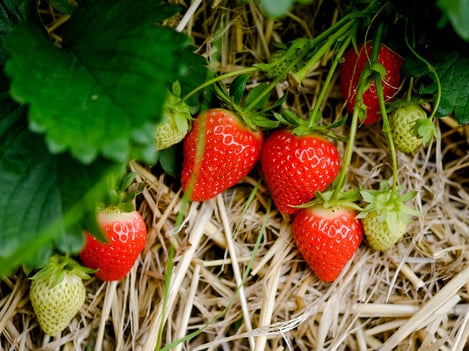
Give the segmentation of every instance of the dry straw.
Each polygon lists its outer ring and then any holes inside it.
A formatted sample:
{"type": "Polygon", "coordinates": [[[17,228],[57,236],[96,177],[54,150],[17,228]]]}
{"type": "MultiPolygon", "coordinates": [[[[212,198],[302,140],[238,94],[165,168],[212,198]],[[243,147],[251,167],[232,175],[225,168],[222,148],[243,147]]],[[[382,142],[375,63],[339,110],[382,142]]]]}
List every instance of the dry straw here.
{"type": "MultiPolygon", "coordinates": [[[[303,261],[292,242],[290,221],[275,210],[256,170],[240,184],[206,203],[191,203],[181,226],[176,225],[182,202],[177,180],[137,163],[131,165],[146,186],[137,203],[149,229],[148,244],[132,271],[121,282],[103,283],[95,279],[88,281],[86,303],[68,328],[58,338],[47,338],[40,332],[28,298],[29,281],[22,273],[3,279],[0,292],[0,350],[154,350],[157,345],[166,350],[361,350],[465,350],[469,331],[469,275],[467,246],[469,241],[468,132],[448,117],[437,122],[439,136],[431,145],[412,156],[398,154],[399,182],[405,190],[417,189],[419,193],[413,204],[423,214],[410,225],[404,238],[393,248],[383,253],[373,251],[364,243],[336,281],[328,284],[318,281],[303,261]],[[174,259],[168,270],[168,260],[173,252],[174,259]]],[[[193,37],[199,53],[207,57],[211,68],[223,73],[264,61],[270,56],[274,41],[283,42],[302,36],[310,37],[335,21],[339,14],[330,4],[315,0],[312,5],[302,6],[282,20],[267,20],[253,3],[236,7],[230,3],[194,1],[175,21],[174,27],[193,37]]],[[[390,161],[385,140],[380,134],[366,127],[359,130],[349,177],[349,184],[375,189],[381,178],[390,178],[390,161]]],[[[327,66],[326,60],[308,76],[303,90],[287,102],[300,115],[312,107],[327,66]]],[[[326,118],[335,119],[342,114],[343,106],[338,88],[334,85],[322,110],[326,118]]],[[[56,17],[51,32],[62,24],[67,18],[56,17]]],[[[277,95],[286,94],[287,84],[281,83],[277,88],[277,95]]]]}

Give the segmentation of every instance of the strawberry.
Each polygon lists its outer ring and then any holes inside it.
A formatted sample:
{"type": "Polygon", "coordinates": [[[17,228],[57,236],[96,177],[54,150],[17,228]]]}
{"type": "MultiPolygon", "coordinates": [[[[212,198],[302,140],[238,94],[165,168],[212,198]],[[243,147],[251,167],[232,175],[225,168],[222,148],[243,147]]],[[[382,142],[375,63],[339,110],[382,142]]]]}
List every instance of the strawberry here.
{"type": "Polygon", "coordinates": [[[179,96],[179,88],[173,88],[177,92],[168,92],[168,93],[162,113],[161,121],[157,124],[155,132],[155,145],[157,150],[163,150],[183,140],[189,129],[189,122],[192,117],[190,107],[185,103],[182,100],[179,96]]]}
{"type": "MultiPolygon", "coordinates": [[[[340,86],[342,94],[346,101],[346,106],[350,114],[354,112],[357,99],[358,86],[360,81],[360,76],[368,63],[372,47],[371,45],[367,44],[358,47],[358,55],[354,48],[349,49],[344,55],[342,64],[340,70],[340,86]]],[[[389,101],[395,96],[399,89],[400,83],[400,71],[403,61],[402,57],[386,46],[382,45],[379,50],[378,57],[378,62],[383,66],[386,71],[382,73],[384,100],[389,101]]],[[[363,116],[359,116],[360,120],[367,125],[376,122],[380,117],[380,109],[374,81],[370,75],[364,83],[368,85],[363,93],[362,100],[363,105],[359,105],[367,113],[363,121],[363,116]]]]}
{"type": "Polygon", "coordinates": [[[320,204],[315,206],[300,209],[294,216],[292,227],[295,243],[306,262],[318,278],[326,282],[330,282],[336,279],[343,269],[346,264],[352,257],[357,250],[361,242],[363,234],[363,230],[360,220],[356,218],[356,211],[345,207],[338,206],[327,208],[320,204]]]}
{"type": "Polygon", "coordinates": [[[295,135],[291,130],[279,129],[271,134],[266,140],[261,154],[261,164],[266,183],[270,191],[274,202],[279,211],[285,214],[292,214],[299,209],[293,206],[299,206],[315,198],[315,193],[324,191],[332,182],[337,175],[340,167],[339,155],[335,146],[323,137],[316,135],[295,135]]]}
{"type": "Polygon", "coordinates": [[[409,104],[395,109],[389,114],[389,122],[394,144],[398,150],[404,153],[413,153],[421,145],[431,140],[435,133],[433,123],[427,116],[427,114],[421,106],[417,104],[409,104]]]}
{"type": "Polygon", "coordinates": [[[121,280],[130,271],[139,255],[145,246],[147,233],[146,226],[142,217],[137,211],[125,212],[115,209],[106,209],[98,213],[98,223],[109,242],[101,242],[94,236],[86,232],[86,243],[79,256],[83,264],[88,267],[93,269],[97,269],[96,276],[102,280],[106,281],[121,280]]]}
{"type": "Polygon", "coordinates": [[[90,279],[89,274],[94,271],[81,266],[75,261],[67,256],[52,255],[49,259],[48,263],[31,278],[30,294],[30,299],[41,329],[47,334],[51,336],[56,336],[62,332],[70,323],[85,301],[85,289],[82,279],[90,279]]]}
{"type": "Polygon", "coordinates": [[[183,190],[190,194],[190,199],[194,201],[204,201],[214,197],[237,183],[252,170],[259,158],[263,142],[263,133],[253,130],[243,124],[239,117],[227,110],[219,108],[213,108],[199,114],[194,122],[193,127],[184,140],[183,147],[183,162],[181,178],[183,190]]]}
{"type": "Polygon", "coordinates": [[[419,212],[405,205],[405,202],[414,198],[418,192],[414,191],[400,195],[398,186],[395,190],[390,190],[387,183],[383,181],[379,190],[365,190],[361,191],[363,198],[368,204],[364,209],[357,217],[362,218],[362,222],[365,235],[370,246],[376,250],[380,251],[384,251],[392,247],[405,233],[408,225],[411,221],[411,216],[419,215],[419,212]]]}

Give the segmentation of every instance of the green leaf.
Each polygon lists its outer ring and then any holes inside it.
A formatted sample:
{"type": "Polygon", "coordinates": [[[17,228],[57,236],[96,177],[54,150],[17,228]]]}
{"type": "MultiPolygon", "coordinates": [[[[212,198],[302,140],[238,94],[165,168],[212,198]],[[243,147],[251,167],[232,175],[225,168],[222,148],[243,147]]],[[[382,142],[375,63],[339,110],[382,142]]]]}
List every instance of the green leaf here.
{"type": "Polygon", "coordinates": [[[437,5],[443,12],[448,18],[456,33],[462,38],[467,41],[469,40],[469,21],[467,20],[469,17],[469,2],[466,0],[438,0],[437,5]]]}
{"type": "Polygon", "coordinates": [[[165,173],[173,177],[177,177],[180,174],[182,165],[182,142],[169,148],[159,151],[159,161],[161,166],[165,173]]]}
{"type": "Polygon", "coordinates": [[[18,118],[17,111],[0,122],[0,135],[2,155],[0,159],[0,181],[2,185],[0,196],[0,275],[4,274],[17,265],[25,263],[33,267],[39,265],[50,254],[52,245],[66,252],[77,252],[83,244],[83,227],[97,228],[95,216],[96,203],[104,194],[106,189],[103,182],[97,180],[104,180],[104,175],[108,170],[107,164],[101,160],[100,165],[85,166],[65,155],[59,157],[48,154],[46,146],[39,136],[29,131],[24,120],[18,118]]]}
{"type": "MultiPolygon", "coordinates": [[[[29,0],[2,0],[0,3],[0,65],[4,65],[8,54],[2,44],[4,40],[14,27],[15,27],[21,22],[26,20],[40,24],[40,20],[36,10],[37,1],[29,0]]],[[[1,83],[4,80],[0,80],[1,83]]]]}
{"type": "Polygon", "coordinates": [[[245,91],[246,85],[250,77],[250,75],[248,74],[244,74],[239,76],[234,79],[230,86],[230,95],[235,105],[240,105],[245,91]]]}
{"type": "MultiPolygon", "coordinates": [[[[249,106],[258,99],[261,95],[265,93],[268,84],[264,82],[262,82],[251,90],[250,90],[246,96],[244,105],[249,106]]],[[[265,94],[261,99],[254,104],[251,109],[252,110],[262,109],[268,102],[270,97],[270,94],[265,94]]]]}
{"type": "Polygon", "coordinates": [[[152,139],[135,140],[135,132],[140,133],[147,122],[158,122],[168,86],[181,75],[181,60],[176,59],[182,48],[190,45],[187,37],[170,29],[154,24],[175,13],[176,8],[148,0],[141,2],[136,6],[132,0],[108,1],[86,1],[77,8],[64,28],[63,49],[52,44],[45,33],[36,24],[22,23],[7,37],[6,46],[11,55],[5,70],[12,80],[11,93],[16,100],[30,105],[29,114],[31,129],[44,134],[50,151],[56,153],[68,150],[80,161],[90,163],[100,155],[122,163],[132,157],[143,159],[148,157],[152,139]]]}
{"type": "Polygon", "coordinates": [[[0,192],[0,276],[11,269],[10,260],[24,259],[20,256],[37,257],[44,257],[39,252],[43,250],[46,243],[51,241],[54,237],[64,233],[64,228],[60,224],[55,227],[53,233],[50,229],[57,218],[57,214],[61,213],[60,200],[60,193],[55,186],[56,180],[56,163],[54,158],[50,157],[45,146],[40,138],[29,131],[23,117],[24,109],[9,101],[2,98],[2,118],[0,122],[0,182],[2,186],[0,192]],[[42,245],[30,245],[32,240],[42,245]]]}
{"type": "Polygon", "coordinates": [[[75,9],[77,5],[76,1],[70,0],[47,0],[48,4],[60,12],[61,12],[65,14],[71,14],[75,9]]]}
{"type": "MultiPolygon", "coordinates": [[[[436,116],[444,116],[453,114],[458,122],[462,125],[469,124],[469,56],[464,56],[457,52],[451,52],[445,55],[440,56],[434,65],[441,82],[442,90],[441,101],[436,116]]],[[[428,87],[424,87],[419,91],[424,94],[434,94],[437,90],[436,83],[428,87]]]]}
{"type": "Polygon", "coordinates": [[[0,181],[2,185],[0,189],[0,277],[23,263],[33,268],[45,262],[54,247],[67,252],[77,252],[83,244],[83,228],[98,228],[95,214],[96,204],[104,195],[106,191],[105,180],[109,172],[116,166],[102,159],[91,165],[83,165],[66,154],[56,156],[49,153],[42,137],[30,131],[27,124],[25,108],[18,105],[9,99],[6,93],[0,91],[0,181]]]}

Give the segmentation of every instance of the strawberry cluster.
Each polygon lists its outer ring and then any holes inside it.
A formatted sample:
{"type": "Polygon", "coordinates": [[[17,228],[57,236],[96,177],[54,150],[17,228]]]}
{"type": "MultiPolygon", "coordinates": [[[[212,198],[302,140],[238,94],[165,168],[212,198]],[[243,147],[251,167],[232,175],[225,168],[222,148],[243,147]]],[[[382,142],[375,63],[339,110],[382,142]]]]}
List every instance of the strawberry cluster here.
{"type": "MultiPolygon", "coordinates": [[[[335,281],[359,247],[365,234],[369,245],[378,251],[388,250],[404,233],[410,218],[418,213],[403,204],[415,197],[415,191],[401,196],[395,183],[391,190],[385,182],[379,190],[368,190],[343,192],[348,166],[351,157],[356,129],[364,124],[370,125],[382,120],[383,124],[394,126],[388,136],[393,146],[392,137],[396,140],[396,147],[405,152],[414,152],[413,148],[402,146],[407,139],[413,145],[420,146],[421,137],[404,135],[412,132],[411,123],[425,117],[416,113],[418,107],[395,105],[389,120],[384,104],[393,100],[398,93],[402,83],[400,74],[403,58],[388,47],[379,43],[362,45],[357,48],[353,47],[345,51],[347,40],[334,64],[341,60],[340,75],[340,85],[346,108],[352,116],[346,153],[342,162],[331,131],[334,126],[318,126],[317,109],[312,111],[310,120],[301,119],[290,111],[273,112],[275,123],[269,124],[252,111],[253,103],[246,108],[233,103],[233,99],[221,92],[221,99],[229,108],[211,108],[198,115],[183,142],[182,188],[189,200],[198,201],[209,200],[237,183],[254,169],[259,161],[261,174],[277,210],[285,216],[291,216],[293,237],[299,251],[317,277],[326,282],[335,281]],[[407,120],[402,116],[406,111],[411,111],[407,120]],[[359,198],[366,204],[363,209],[358,203],[359,198]],[[396,118],[403,120],[401,125],[396,118]]],[[[278,69],[279,61],[283,70],[293,69],[297,63],[288,64],[292,59],[290,50],[285,50],[280,58],[276,56],[272,63],[260,67],[267,72],[266,76],[272,78],[271,69],[278,69]]],[[[295,52],[298,53],[298,44],[294,44],[295,52]]],[[[233,87],[234,92],[240,93],[238,87],[233,87]]],[[[256,92],[257,97],[268,94],[256,92]]],[[[282,71],[280,77],[289,76],[282,71]]],[[[303,74],[296,73],[296,79],[303,74]]],[[[307,50],[307,44],[302,49],[307,50]]]]}

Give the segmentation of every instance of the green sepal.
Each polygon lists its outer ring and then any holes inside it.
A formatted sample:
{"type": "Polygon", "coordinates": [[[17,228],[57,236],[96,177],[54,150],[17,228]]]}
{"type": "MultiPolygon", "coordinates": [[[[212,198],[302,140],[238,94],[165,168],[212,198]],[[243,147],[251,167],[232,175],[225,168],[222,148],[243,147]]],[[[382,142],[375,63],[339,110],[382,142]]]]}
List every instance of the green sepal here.
{"type": "Polygon", "coordinates": [[[412,216],[419,216],[420,212],[404,204],[415,198],[419,192],[415,191],[411,191],[400,195],[400,187],[398,187],[394,190],[389,189],[389,184],[385,181],[381,181],[379,190],[362,190],[360,193],[364,202],[368,203],[357,217],[360,218],[365,218],[369,212],[375,211],[379,222],[386,222],[391,231],[396,228],[401,224],[410,224],[412,216]]]}
{"type": "Polygon", "coordinates": [[[417,136],[421,137],[422,138],[422,142],[425,146],[426,145],[430,143],[434,137],[437,137],[437,133],[435,125],[431,119],[429,118],[421,118],[423,119],[418,119],[415,123],[413,130],[413,133],[417,136]]]}
{"type": "Polygon", "coordinates": [[[53,288],[62,282],[66,274],[73,274],[84,280],[91,278],[91,274],[95,273],[96,270],[85,267],[81,265],[75,260],[68,256],[64,256],[56,254],[50,257],[46,265],[45,265],[31,277],[28,279],[33,280],[45,280],[48,282],[49,288],[53,288]]]}
{"type": "Polygon", "coordinates": [[[241,104],[242,100],[246,87],[246,85],[250,77],[250,75],[248,74],[244,74],[239,76],[234,79],[230,86],[230,95],[234,104],[239,105],[241,104]]]}
{"type": "MultiPolygon", "coordinates": [[[[261,83],[258,85],[250,90],[245,99],[245,105],[248,106],[253,102],[262,94],[266,91],[267,83],[261,83]]],[[[262,109],[268,102],[270,98],[270,94],[266,94],[251,108],[254,110],[262,109]]]]}
{"type": "Polygon", "coordinates": [[[317,205],[319,204],[325,208],[329,208],[340,207],[352,209],[358,212],[358,213],[362,211],[362,209],[357,203],[360,198],[360,190],[354,189],[345,192],[341,192],[335,199],[333,195],[334,193],[334,186],[333,185],[327,190],[322,192],[316,191],[314,199],[304,204],[294,207],[301,208],[306,208],[317,205]]]}
{"type": "Polygon", "coordinates": [[[370,70],[373,72],[379,73],[380,77],[385,77],[386,75],[386,70],[384,66],[380,63],[379,62],[375,62],[371,65],[370,70]]]}

